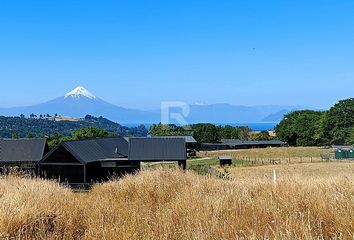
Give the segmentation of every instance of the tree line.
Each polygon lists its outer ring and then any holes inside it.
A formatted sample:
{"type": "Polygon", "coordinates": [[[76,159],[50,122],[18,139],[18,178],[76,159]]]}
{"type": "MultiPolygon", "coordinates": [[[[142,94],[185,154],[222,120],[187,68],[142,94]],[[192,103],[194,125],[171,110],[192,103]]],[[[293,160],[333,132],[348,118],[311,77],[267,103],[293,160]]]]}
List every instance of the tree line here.
{"type": "Polygon", "coordinates": [[[318,111],[308,110],[296,111],[286,114],[280,123],[275,128],[277,137],[286,142],[292,146],[311,146],[346,145],[354,145],[354,98],[350,98],[345,100],[341,100],[327,111],[318,111]]]}
{"type": "Polygon", "coordinates": [[[204,123],[194,124],[186,126],[179,126],[172,124],[167,125],[159,123],[151,125],[149,133],[153,136],[193,136],[197,142],[202,143],[219,143],[223,139],[229,139],[252,140],[270,140],[274,138],[269,135],[268,131],[263,131],[256,133],[252,134],[252,129],[246,126],[238,126],[236,127],[228,125],[224,126],[217,126],[213,124],[208,123],[204,123]]]}

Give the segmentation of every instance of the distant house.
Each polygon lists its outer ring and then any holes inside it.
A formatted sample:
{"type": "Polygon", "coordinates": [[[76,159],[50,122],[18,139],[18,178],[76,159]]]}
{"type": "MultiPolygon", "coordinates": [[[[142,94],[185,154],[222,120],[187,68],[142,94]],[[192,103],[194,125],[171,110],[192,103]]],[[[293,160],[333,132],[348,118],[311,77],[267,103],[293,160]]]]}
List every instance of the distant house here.
{"type": "Polygon", "coordinates": [[[285,142],[278,140],[268,140],[256,141],[252,141],[233,139],[225,139],[221,140],[222,143],[227,145],[230,149],[240,149],[257,148],[276,147],[280,147],[285,145],[285,142]]]}
{"type": "Polygon", "coordinates": [[[227,144],[219,143],[201,143],[200,147],[202,150],[213,151],[221,150],[225,150],[229,149],[229,146],[227,144]]]}
{"type": "Polygon", "coordinates": [[[176,161],[184,170],[186,167],[186,142],[185,138],[177,137],[150,137],[146,138],[129,138],[129,160],[133,162],[153,162],[172,161],[176,161]]]}
{"type": "Polygon", "coordinates": [[[62,182],[66,182],[72,185],[88,184],[97,181],[107,180],[111,175],[120,175],[137,171],[140,167],[140,162],[137,161],[133,162],[128,159],[128,142],[123,137],[117,137],[115,138],[102,138],[62,142],[46,155],[39,163],[39,174],[43,177],[53,179],[58,179],[62,182]]]}
{"type": "Polygon", "coordinates": [[[0,142],[0,166],[4,171],[4,168],[8,168],[13,167],[19,168],[19,170],[27,171],[28,172],[35,173],[36,165],[48,151],[48,147],[46,139],[2,139],[0,142]]]}
{"type": "Polygon", "coordinates": [[[206,150],[211,150],[209,151],[216,150],[239,149],[259,148],[274,147],[281,147],[285,145],[285,142],[277,140],[273,140],[255,141],[250,141],[234,139],[224,139],[220,141],[222,142],[220,143],[202,143],[201,145],[201,149],[206,150]]]}

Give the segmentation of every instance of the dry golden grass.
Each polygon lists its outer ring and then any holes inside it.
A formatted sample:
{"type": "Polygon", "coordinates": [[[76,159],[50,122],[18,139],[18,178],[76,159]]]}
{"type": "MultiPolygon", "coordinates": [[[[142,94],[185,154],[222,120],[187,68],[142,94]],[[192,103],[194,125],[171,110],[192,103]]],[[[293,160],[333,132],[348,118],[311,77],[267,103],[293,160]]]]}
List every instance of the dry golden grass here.
{"type": "Polygon", "coordinates": [[[67,189],[51,182],[33,179],[22,179],[14,176],[2,177],[0,181],[0,237],[5,238],[42,239],[265,239],[320,239],[325,238],[352,239],[354,235],[354,200],[353,175],[348,176],[339,174],[330,178],[322,177],[310,180],[295,174],[289,179],[280,180],[276,186],[269,181],[259,178],[248,177],[248,181],[227,181],[196,175],[191,172],[185,173],[179,170],[157,169],[159,170],[144,171],[135,176],[128,176],[123,179],[95,185],[89,193],[74,193],[67,189]]]}
{"type": "MultiPolygon", "coordinates": [[[[282,165],[268,165],[253,167],[230,167],[225,169],[231,176],[239,181],[248,181],[251,179],[257,179],[263,181],[272,181],[272,175],[274,169],[278,180],[290,180],[294,178],[301,178],[306,179],[309,181],[312,179],[328,179],[340,177],[347,179],[348,181],[352,181],[351,184],[354,184],[354,162],[344,161],[340,161],[336,162],[310,163],[280,164],[282,165]]],[[[222,168],[218,167],[222,172],[222,168]]]]}
{"type": "Polygon", "coordinates": [[[241,160],[265,160],[274,159],[280,159],[282,163],[288,163],[290,159],[290,163],[301,162],[318,162],[322,161],[321,154],[328,155],[332,153],[332,149],[328,148],[318,147],[276,147],[274,148],[264,148],[246,149],[232,150],[212,151],[200,152],[198,156],[206,157],[217,157],[221,155],[231,155],[234,159],[241,160]]]}

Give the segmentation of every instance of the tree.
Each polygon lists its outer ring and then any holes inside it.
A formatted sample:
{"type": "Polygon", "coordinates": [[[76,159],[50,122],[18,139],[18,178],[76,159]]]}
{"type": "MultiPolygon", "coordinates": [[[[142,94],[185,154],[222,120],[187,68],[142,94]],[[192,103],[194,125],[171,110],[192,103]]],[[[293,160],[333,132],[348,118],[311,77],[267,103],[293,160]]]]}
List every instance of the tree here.
{"type": "Polygon", "coordinates": [[[193,126],[192,124],[193,135],[197,142],[202,143],[216,143],[220,141],[220,137],[219,132],[216,126],[212,124],[194,124],[193,126]]]}
{"type": "Polygon", "coordinates": [[[19,139],[20,137],[18,133],[13,133],[12,136],[13,139],[19,139]]]}
{"type": "Polygon", "coordinates": [[[324,112],[308,110],[302,110],[300,111],[296,111],[289,113],[285,115],[283,120],[277,125],[275,129],[278,137],[282,140],[293,146],[312,146],[317,145],[318,141],[315,137],[316,130],[316,126],[320,124],[321,119],[325,113],[324,112]]]}
{"type": "Polygon", "coordinates": [[[339,144],[337,145],[346,144],[350,144],[351,140],[351,135],[353,134],[354,120],[354,98],[350,98],[348,99],[340,101],[331,108],[328,112],[326,122],[324,125],[324,134],[328,135],[330,140],[330,144],[339,144]]]}
{"type": "Polygon", "coordinates": [[[171,128],[172,125],[167,125],[160,123],[158,124],[152,124],[149,131],[152,136],[169,136],[173,135],[172,132],[173,132],[171,128]]]}
{"type": "Polygon", "coordinates": [[[85,127],[75,131],[72,134],[72,138],[73,140],[77,140],[90,138],[107,137],[111,135],[105,130],[90,126],[89,127],[85,127]]]}
{"type": "Polygon", "coordinates": [[[65,141],[71,140],[71,138],[67,136],[60,136],[58,133],[50,135],[47,139],[48,145],[49,150],[50,149],[52,149],[60,143],[60,142],[65,141]]]}
{"type": "Polygon", "coordinates": [[[257,141],[264,140],[269,140],[273,139],[269,134],[269,132],[267,131],[260,131],[262,132],[253,133],[255,134],[250,134],[250,139],[253,140],[257,141]]]}
{"type": "Polygon", "coordinates": [[[29,132],[29,133],[26,134],[26,138],[30,138],[28,139],[33,138],[33,134],[29,132]]]}

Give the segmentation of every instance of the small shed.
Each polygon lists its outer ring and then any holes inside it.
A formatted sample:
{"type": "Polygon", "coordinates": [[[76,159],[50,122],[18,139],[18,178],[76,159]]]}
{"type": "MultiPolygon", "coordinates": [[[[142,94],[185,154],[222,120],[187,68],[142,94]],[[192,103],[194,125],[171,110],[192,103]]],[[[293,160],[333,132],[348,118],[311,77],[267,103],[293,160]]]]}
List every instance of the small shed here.
{"type": "Polygon", "coordinates": [[[178,137],[174,138],[170,137],[162,138],[164,137],[150,137],[146,138],[129,138],[129,160],[133,162],[153,162],[174,161],[178,162],[178,165],[184,169],[186,169],[186,160],[187,156],[186,151],[186,146],[185,139],[178,137]]]}
{"type": "Polygon", "coordinates": [[[35,174],[36,170],[36,165],[48,151],[48,147],[46,139],[0,139],[0,164],[2,174],[6,168],[11,168],[15,167],[22,171],[24,171],[35,174]]]}
{"type": "Polygon", "coordinates": [[[220,164],[220,166],[227,166],[225,165],[231,166],[232,164],[232,156],[228,155],[223,155],[218,157],[220,164]]]}
{"type": "Polygon", "coordinates": [[[128,158],[128,143],[123,137],[116,137],[114,138],[101,138],[62,142],[46,155],[39,163],[39,175],[42,177],[52,179],[58,179],[62,182],[66,182],[73,185],[89,184],[96,181],[103,181],[114,175],[121,175],[134,172],[140,169],[140,162],[131,162],[128,158]]]}

